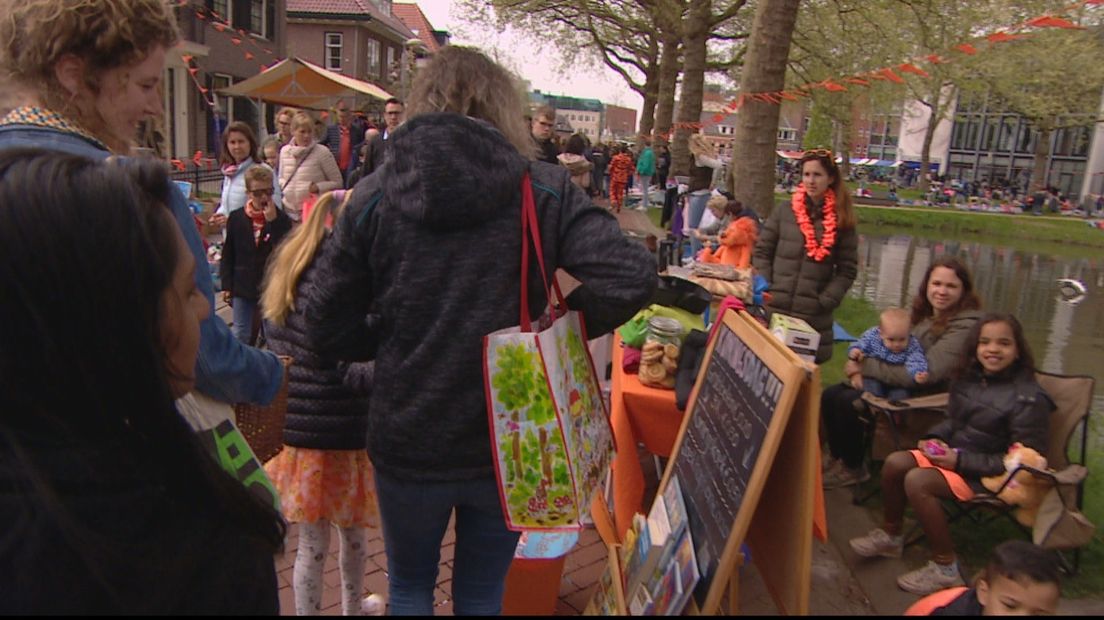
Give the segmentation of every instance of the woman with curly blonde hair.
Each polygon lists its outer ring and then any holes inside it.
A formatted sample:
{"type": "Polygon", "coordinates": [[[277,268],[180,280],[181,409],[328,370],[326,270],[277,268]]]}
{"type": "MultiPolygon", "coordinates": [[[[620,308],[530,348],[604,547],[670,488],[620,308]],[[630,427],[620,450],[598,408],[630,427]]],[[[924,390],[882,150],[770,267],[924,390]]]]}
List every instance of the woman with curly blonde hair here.
{"type": "MultiPolygon", "coordinates": [[[[179,41],[176,19],[167,0],[2,0],[0,26],[0,79],[9,89],[12,109],[0,119],[0,150],[25,146],[48,148],[95,159],[131,154],[140,121],[163,114],[161,87],[167,51],[179,41]]],[[[234,338],[225,322],[215,315],[212,281],[208,270],[200,267],[195,274],[196,284],[211,306],[210,316],[202,322],[196,389],[218,405],[236,402],[266,404],[274,398],[282,382],[283,367],[273,354],[242,345],[234,338]]],[[[198,265],[206,265],[206,253],[184,196],[173,187],[169,204],[198,265]]]]}

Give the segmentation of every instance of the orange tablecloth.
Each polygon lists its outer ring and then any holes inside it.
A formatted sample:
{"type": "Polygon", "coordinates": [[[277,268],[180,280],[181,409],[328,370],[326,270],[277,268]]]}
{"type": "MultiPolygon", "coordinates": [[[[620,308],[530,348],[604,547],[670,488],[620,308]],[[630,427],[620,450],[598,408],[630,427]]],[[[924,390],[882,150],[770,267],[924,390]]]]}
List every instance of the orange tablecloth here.
{"type": "Polygon", "coordinates": [[[622,368],[623,348],[618,334],[613,344],[611,383],[611,423],[618,452],[613,461],[613,478],[614,512],[617,540],[621,539],[626,531],[631,527],[632,517],[636,512],[646,512],[643,505],[644,479],[636,448],[638,441],[650,452],[665,457],[670,457],[684,414],[675,407],[675,391],[644,386],[640,383],[636,374],[626,374],[622,368]]]}

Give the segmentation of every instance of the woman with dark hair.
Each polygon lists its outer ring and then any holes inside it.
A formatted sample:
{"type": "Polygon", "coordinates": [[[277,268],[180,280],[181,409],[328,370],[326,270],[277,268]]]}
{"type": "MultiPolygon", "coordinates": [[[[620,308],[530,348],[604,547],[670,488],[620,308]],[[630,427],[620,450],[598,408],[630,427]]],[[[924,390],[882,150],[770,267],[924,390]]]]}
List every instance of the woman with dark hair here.
{"type": "Polygon", "coordinates": [[[173,404],[195,385],[200,326],[211,308],[193,280],[196,263],[166,204],[174,189],[163,166],[140,160],[100,163],[82,157],[41,150],[8,149],[0,153],[0,286],[0,459],[0,508],[4,529],[0,541],[0,572],[6,579],[0,614],[275,614],[278,610],[273,555],[282,543],[285,527],[278,514],[217,466],[173,404]]]}
{"type": "MultiPolygon", "coordinates": [[[[97,159],[130,154],[139,121],[163,113],[162,82],[167,51],[178,43],[179,35],[173,10],[165,0],[26,0],[5,4],[4,19],[0,21],[0,78],[6,79],[16,107],[0,120],[0,151],[20,147],[40,147],[97,159]]],[[[201,323],[199,358],[196,368],[196,390],[218,403],[270,403],[275,396],[283,378],[283,367],[275,355],[242,345],[234,338],[225,322],[215,316],[212,280],[206,265],[206,252],[184,196],[174,188],[167,200],[199,269],[195,270],[195,282],[210,305],[210,316],[201,323]]],[[[225,417],[231,416],[229,405],[223,406],[225,417]]],[[[97,327],[86,322],[88,330],[97,327]]]]}
{"type": "MultiPolygon", "coordinates": [[[[220,164],[224,177],[220,204],[212,218],[217,225],[224,225],[230,214],[244,207],[249,198],[246,189],[245,173],[255,165],[265,166],[272,170],[261,158],[256,137],[251,127],[245,123],[236,121],[229,124],[222,135],[220,164]]],[[[281,206],[281,193],[274,171],[272,175],[273,203],[281,206]]]]}
{"type": "Polygon", "coordinates": [[[569,138],[564,152],[558,155],[557,159],[570,173],[572,182],[584,191],[588,191],[591,185],[591,171],[594,165],[585,158],[586,143],[580,134],[573,134],[569,138]]]}
{"type": "Polygon", "coordinates": [[[821,341],[815,358],[818,364],[831,359],[833,340],[833,314],[857,276],[858,242],[855,214],[849,194],[830,150],[806,151],[800,161],[803,180],[792,196],[789,205],[776,207],[763,226],[753,253],[753,266],[769,283],[771,298],[767,309],[802,319],[819,332],[821,341]]]}
{"type": "Polygon", "coordinates": [[[868,428],[853,404],[861,397],[863,377],[870,377],[888,386],[904,387],[917,394],[945,391],[951,378],[961,365],[961,350],[969,333],[981,315],[981,302],[975,291],[971,274],[962,262],[952,256],[942,256],[933,261],[925,273],[912,304],[910,333],[918,339],[925,352],[929,375],[925,383],[919,386],[903,365],[894,365],[869,357],[860,362],[849,360],[844,364],[849,383],[832,386],[823,391],[821,406],[829,447],[829,457],[825,464],[824,481],[825,489],[854,485],[870,479],[863,462],[865,439],[868,428]]]}
{"type": "MultiPolygon", "coordinates": [[[[361,180],[335,226],[332,251],[320,256],[312,307],[304,311],[308,337],[324,357],[355,361],[375,353],[375,371],[368,418],[368,451],[374,465],[388,562],[391,613],[432,615],[442,537],[455,511],[456,548],[452,578],[454,613],[488,615],[500,613],[505,579],[520,534],[507,529],[495,477],[483,378],[483,336],[518,324],[521,306],[522,195],[531,186],[548,273],[560,268],[582,283],[567,298],[568,307],[583,311],[590,338],[609,332],[646,304],[656,285],[655,262],[642,245],[624,238],[615,219],[572,183],[565,168],[532,161],[535,146],[522,116],[523,105],[510,74],[476,50],[448,45],[417,76],[410,99],[410,120],[391,134],[388,157],[379,172],[361,180]],[[379,338],[372,338],[364,317],[378,314],[379,338]]],[[[538,315],[547,302],[542,286],[531,286],[524,303],[538,315]]],[[[535,264],[528,275],[530,283],[541,281],[535,264]]]]}
{"type": "Polygon", "coordinates": [[[980,479],[1005,473],[1004,459],[1011,446],[1020,445],[1044,454],[1047,450],[1049,417],[1056,405],[1036,381],[1034,361],[1019,321],[1013,315],[993,313],[974,322],[960,351],[962,367],[951,385],[946,419],[929,430],[919,442],[918,449],[897,451],[889,455],[882,470],[882,489],[884,504],[884,525],[849,541],[854,552],[862,558],[900,557],[903,550],[903,518],[906,505],[911,505],[931,547],[931,559],[925,566],[899,576],[897,582],[900,589],[923,596],[944,588],[963,585],[942,500],[966,501],[985,489],[980,479]]]}

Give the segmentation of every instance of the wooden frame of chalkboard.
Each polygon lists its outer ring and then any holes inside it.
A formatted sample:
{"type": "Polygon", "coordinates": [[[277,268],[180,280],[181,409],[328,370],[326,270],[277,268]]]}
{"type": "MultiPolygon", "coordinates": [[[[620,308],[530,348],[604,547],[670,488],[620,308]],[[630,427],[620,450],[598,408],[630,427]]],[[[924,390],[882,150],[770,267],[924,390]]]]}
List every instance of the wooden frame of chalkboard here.
{"type": "Polygon", "coordinates": [[[708,348],[672,453],[659,488],[661,493],[672,475],[679,475],[701,576],[691,602],[702,614],[716,614],[727,592],[729,613],[738,613],[737,567],[743,562],[740,546],[746,539],[752,551],[752,558],[782,613],[807,614],[810,579],[819,379],[815,366],[807,365],[746,313],[727,312],[708,348]],[[781,445],[783,458],[775,459],[781,445]]]}

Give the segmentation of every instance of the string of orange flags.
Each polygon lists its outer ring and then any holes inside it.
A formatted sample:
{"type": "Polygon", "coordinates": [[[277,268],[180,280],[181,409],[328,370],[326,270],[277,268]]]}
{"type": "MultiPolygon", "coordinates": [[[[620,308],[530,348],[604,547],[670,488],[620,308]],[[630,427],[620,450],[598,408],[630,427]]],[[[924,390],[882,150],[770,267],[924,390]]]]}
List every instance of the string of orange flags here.
{"type": "MultiPolygon", "coordinates": [[[[811,96],[812,90],[821,89],[830,92],[846,92],[854,86],[869,87],[876,81],[884,81],[902,85],[906,81],[900,74],[912,74],[922,77],[930,77],[921,65],[936,65],[954,62],[956,53],[968,56],[976,55],[983,50],[973,43],[986,42],[989,49],[998,44],[1027,38],[1035,31],[1048,28],[1071,29],[1085,29],[1060,15],[1084,7],[1104,6],[1104,0],[1081,0],[1065,7],[1056,14],[1045,14],[996,31],[988,35],[955,45],[944,54],[931,54],[902,63],[848,76],[808,83],[792,88],[778,91],[742,93],[727,103],[722,111],[712,116],[713,123],[720,123],[730,114],[736,113],[748,100],[777,105],[787,101],[796,101],[811,96]]],[[[676,129],[700,130],[706,126],[701,122],[675,122],[670,131],[660,134],[667,140],[676,129]]]]}

